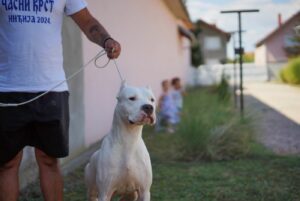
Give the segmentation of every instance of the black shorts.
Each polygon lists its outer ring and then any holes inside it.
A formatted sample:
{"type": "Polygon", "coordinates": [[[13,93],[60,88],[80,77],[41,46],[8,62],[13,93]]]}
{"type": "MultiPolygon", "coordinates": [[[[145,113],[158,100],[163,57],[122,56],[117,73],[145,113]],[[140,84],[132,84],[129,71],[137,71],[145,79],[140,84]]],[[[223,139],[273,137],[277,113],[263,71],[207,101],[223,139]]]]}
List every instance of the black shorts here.
{"type": "MultiPolygon", "coordinates": [[[[67,156],[69,151],[69,136],[68,132],[69,128],[69,108],[68,101],[69,93],[65,91],[63,92],[51,92],[40,98],[32,102],[22,106],[14,107],[0,107],[0,165],[3,165],[12,159],[26,146],[32,146],[41,150],[51,157],[59,158],[67,156]]],[[[18,103],[26,101],[42,93],[5,92],[0,92],[0,103],[18,103]]]]}

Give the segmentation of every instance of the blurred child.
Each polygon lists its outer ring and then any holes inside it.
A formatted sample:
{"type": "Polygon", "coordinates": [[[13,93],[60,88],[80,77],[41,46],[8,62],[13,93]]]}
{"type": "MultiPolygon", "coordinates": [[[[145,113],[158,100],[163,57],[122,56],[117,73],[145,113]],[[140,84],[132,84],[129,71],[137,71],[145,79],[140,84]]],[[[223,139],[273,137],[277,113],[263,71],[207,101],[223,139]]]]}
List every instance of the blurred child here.
{"type": "Polygon", "coordinates": [[[156,131],[161,131],[162,129],[162,122],[166,122],[167,126],[166,130],[170,133],[173,133],[174,131],[173,125],[177,123],[176,120],[176,114],[178,113],[177,108],[175,105],[170,89],[170,85],[168,80],[163,80],[161,86],[162,84],[162,93],[159,99],[158,104],[158,116],[156,126],[156,131]]]}
{"type": "Polygon", "coordinates": [[[178,123],[180,122],[180,118],[183,105],[183,96],[185,93],[182,87],[180,78],[176,77],[171,80],[172,89],[173,88],[171,92],[172,97],[177,110],[177,112],[175,116],[176,123],[178,123]]]}

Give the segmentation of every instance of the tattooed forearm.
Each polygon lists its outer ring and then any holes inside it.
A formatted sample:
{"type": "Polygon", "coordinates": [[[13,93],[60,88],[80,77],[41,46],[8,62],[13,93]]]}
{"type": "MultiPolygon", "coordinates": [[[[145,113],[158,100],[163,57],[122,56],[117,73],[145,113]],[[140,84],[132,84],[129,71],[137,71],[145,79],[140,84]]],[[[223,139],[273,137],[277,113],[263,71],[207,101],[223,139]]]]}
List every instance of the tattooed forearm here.
{"type": "Polygon", "coordinates": [[[88,38],[92,41],[96,43],[101,46],[105,45],[103,43],[105,39],[109,37],[109,35],[103,26],[101,26],[99,22],[95,20],[94,22],[90,23],[89,27],[88,25],[88,30],[85,32],[88,38]]]}
{"type": "Polygon", "coordinates": [[[99,26],[97,25],[93,25],[90,29],[89,31],[91,34],[99,32],[99,26]]]}
{"type": "Polygon", "coordinates": [[[85,34],[88,38],[88,39],[97,44],[101,46],[105,45],[102,43],[110,36],[103,26],[91,15],[87,8],[86,8],[70,16],[72,17],[72,18],[77,24],[80,28],[85,34]]]}

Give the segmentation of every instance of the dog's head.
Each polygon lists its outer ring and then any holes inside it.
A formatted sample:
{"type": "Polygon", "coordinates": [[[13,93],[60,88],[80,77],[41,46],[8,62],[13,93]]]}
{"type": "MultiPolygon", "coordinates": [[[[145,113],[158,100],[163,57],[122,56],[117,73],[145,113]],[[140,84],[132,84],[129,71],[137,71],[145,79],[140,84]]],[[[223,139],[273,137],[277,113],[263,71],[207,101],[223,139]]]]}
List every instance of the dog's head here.
{"type": "Polygon", "coordinates": [[[152,125],[156,122],[155,107],[156,103],[155,102],[155,98],[152,91],[149,87],[135,87],[129,86],[123,82],[116,100],[118,100],[117,109],[123,121],[123,122],[134,125],[143,125],[148,124],[152,125]]]}

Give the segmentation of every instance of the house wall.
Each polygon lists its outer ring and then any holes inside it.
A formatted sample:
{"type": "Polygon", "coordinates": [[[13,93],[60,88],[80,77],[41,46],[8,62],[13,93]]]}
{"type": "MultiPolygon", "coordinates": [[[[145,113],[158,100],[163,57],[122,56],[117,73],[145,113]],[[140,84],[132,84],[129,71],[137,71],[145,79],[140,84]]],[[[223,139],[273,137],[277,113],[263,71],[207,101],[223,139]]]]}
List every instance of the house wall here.
{"type": "Polygon", "coordinates": [[[199,34],[199,38],[202,50],[203,57],[204,61],[204,64],[219,64],[221,59],[223,59],[227,58],[227,50],[226,45],[227,47],[227,42],[225,36],[220,35],[219,33],[213,30],[209,29],[208,29],[205,27],[201,27],[201,33],[199,34]],[[221,48],[217,50],[207,50],[204,46],[205,42],[205,37],[208,37],[206,36],[213,37],[219,37],[221,41],[221,48]]]}
{"type": "MultiPolygon", "coordinates": [[[[104,25],[114,38],[118,40],[122,46],[122,53],[117,62],[124,77],[129,84],[140,86],[150,85],[154,91],[155,95],[158,96],[160,92],[160,82],[164,79],[169,79],[175,76],[179,76],[185,81],[187,72],[186,61],[188,60],[185,46],[183,39],[179,35],[177,28],[177,20],[161,0],[128,0],[124,1],[108,0],[88,0],[89,8],[94,15],[104,25]]],[[[85,142],[87,146],[102,138],[110,129],[113,114],[113,110],[116,103],[116,97],[120,84],[120,79],[112,62],[106,69],[97,69],[92,66],[84,74],[84,94],[85,128],[85,142]]],[[[93,44],[84,38],[83,43],[84,63],[100,51],[99,47],[93,44]]]]}
{"type": "Polygon", "coordinates": [[[300,23],[300,15],[287,24],[275,34],[271,37],[265,42],[267,55],[267,62],[270,63],[286,62],[288,59],[284,50],[284,47],[286,47],[286,41],[285,43],[287,37],[293,37],[295,34],[294,27],[300,23]]]}
{"type": "Polygon", "coordinates": [[[285,55],[284,48],[284,37],[285,33],[289,30],[283,29],[285,30],[281,30],[269,40],[267,41],[265,45],[267,50],[266,49],[267,55],[267,62],[273,63],[283,61],[287,61],[287,56],[285,55]]]}
{"type": "Polygon", "coordinates": [[[255,64],[258,66],[266,66],[267,64],[267,57],[266,46],[264,45],[262,45],[260,46],[255,49],[255,64]]]}
{"type": "Polygon", "coordinates": [[[268,80],[277,79],[279,79],[279,74],[281,69],[284,67],[288,60],[284,48],[288,46],[290,42],[289,43],[289,39],[294,37],[295,35],[294,27],[300,23],[300,15],[294,18],[294,19],[287,23],[282,25],[282,28],[280,29],[274,34],[270,37],[260,46],[256,48],[255,53],[255,64],[261,66],[267,67],[268,71],[268,80]]]}

